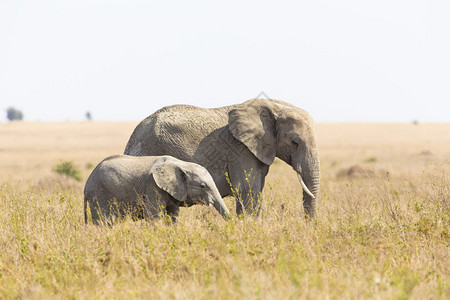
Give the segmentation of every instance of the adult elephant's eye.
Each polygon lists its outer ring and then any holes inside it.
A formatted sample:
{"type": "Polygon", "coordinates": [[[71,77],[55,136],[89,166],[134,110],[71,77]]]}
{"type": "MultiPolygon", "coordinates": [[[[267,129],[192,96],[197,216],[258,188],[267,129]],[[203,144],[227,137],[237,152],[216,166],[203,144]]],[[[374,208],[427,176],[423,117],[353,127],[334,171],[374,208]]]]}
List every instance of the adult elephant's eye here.
{"type": "Polygon", "coordinates": [[[200,186],[202,189],[205,188],[206,188],[206,184],[205,183],[201,183],[200,186]]]}
{"type": "Polygon", "coordinates": [[[293,139],[292,144],[297,148],[299,144],[295,141],[293,139]]]}

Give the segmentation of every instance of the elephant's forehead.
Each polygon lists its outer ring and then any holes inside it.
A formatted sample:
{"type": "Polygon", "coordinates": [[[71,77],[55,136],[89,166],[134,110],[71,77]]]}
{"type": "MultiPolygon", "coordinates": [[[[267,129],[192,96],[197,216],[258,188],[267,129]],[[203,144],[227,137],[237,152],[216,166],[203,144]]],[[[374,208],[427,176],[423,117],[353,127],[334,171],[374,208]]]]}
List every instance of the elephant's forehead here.
{"type": "Polygon", "coordinates": [[[283,125],[283,128],[288,131],[299,132],[308,131],[310,130],[312,126],[312,122],[306,117],[301,115],[290,115],[286,116],[280,120],[280,125],[283,125]]]}
{"type": "Polygon", "coordinates": [[[200,177],[210,177],[210,175],[207,169],[200,165],[195,163],[187,163],[187,165],[193,175],[200,177]]]}
{"type": "Polygon", "coordinates": [[[314,139],[315,135],[314,123],[307,113],[303,114],[293,112],[292,114],[287,114],[281,119],[279,123],[279,127],[281,131],[280,134],[289,135],[297,135],[303,139],[314,139]]]}
{"type": "Polygon", "coordinates": [[[285,107],[285,108],[282,112],[281,117],[288,120],[293,123],[303,124],[306,123],[310,123],[312,122],[312,118],[310,116],[306,111],[299,108],[293,107],[285,107]]]}

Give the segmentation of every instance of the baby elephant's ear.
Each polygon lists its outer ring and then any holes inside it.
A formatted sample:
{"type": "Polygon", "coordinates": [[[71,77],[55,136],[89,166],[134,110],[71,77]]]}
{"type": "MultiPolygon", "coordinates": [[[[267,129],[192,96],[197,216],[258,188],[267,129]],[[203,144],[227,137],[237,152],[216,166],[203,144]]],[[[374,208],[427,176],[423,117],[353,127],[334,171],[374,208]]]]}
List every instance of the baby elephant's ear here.
{"type": "Polygon", "coordinates": [[[171,160],[160,160],[155,162],[150,171],[153,175],[155,181],[158,187],[165,191],[179,201],[186,201],[187,196],[186,181],[186,174],[184,170],[175,162],[171,160]]]}

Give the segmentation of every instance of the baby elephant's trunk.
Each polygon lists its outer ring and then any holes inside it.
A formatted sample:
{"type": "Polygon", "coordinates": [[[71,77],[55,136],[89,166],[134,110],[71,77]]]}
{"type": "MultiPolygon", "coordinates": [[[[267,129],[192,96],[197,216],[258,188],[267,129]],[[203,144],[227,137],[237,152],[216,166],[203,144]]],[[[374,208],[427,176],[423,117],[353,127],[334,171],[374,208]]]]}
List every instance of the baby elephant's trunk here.
{"type": "Polygon", "coordinates": [[[227,220],[230,218],[230,214],[228,209],[226,205],[218,191],[211,195],[210,195],[208,203],[212,204],[216,210],[220,213],[225,220],[227,220]]]}

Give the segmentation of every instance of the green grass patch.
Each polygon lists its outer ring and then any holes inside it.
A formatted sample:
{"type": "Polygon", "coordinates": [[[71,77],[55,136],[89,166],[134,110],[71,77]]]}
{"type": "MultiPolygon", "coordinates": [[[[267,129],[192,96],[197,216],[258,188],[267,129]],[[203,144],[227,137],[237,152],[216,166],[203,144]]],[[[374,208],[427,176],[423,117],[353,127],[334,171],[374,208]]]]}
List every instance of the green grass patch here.
{"type": "Polygon", "coordinates": [[[74,179],[77,181],[82,181],[82,177],[80,169],[71,161],[65,161],[55,165],[53,168],[53,171],[61,175],[63,175],[74,179]]]}

